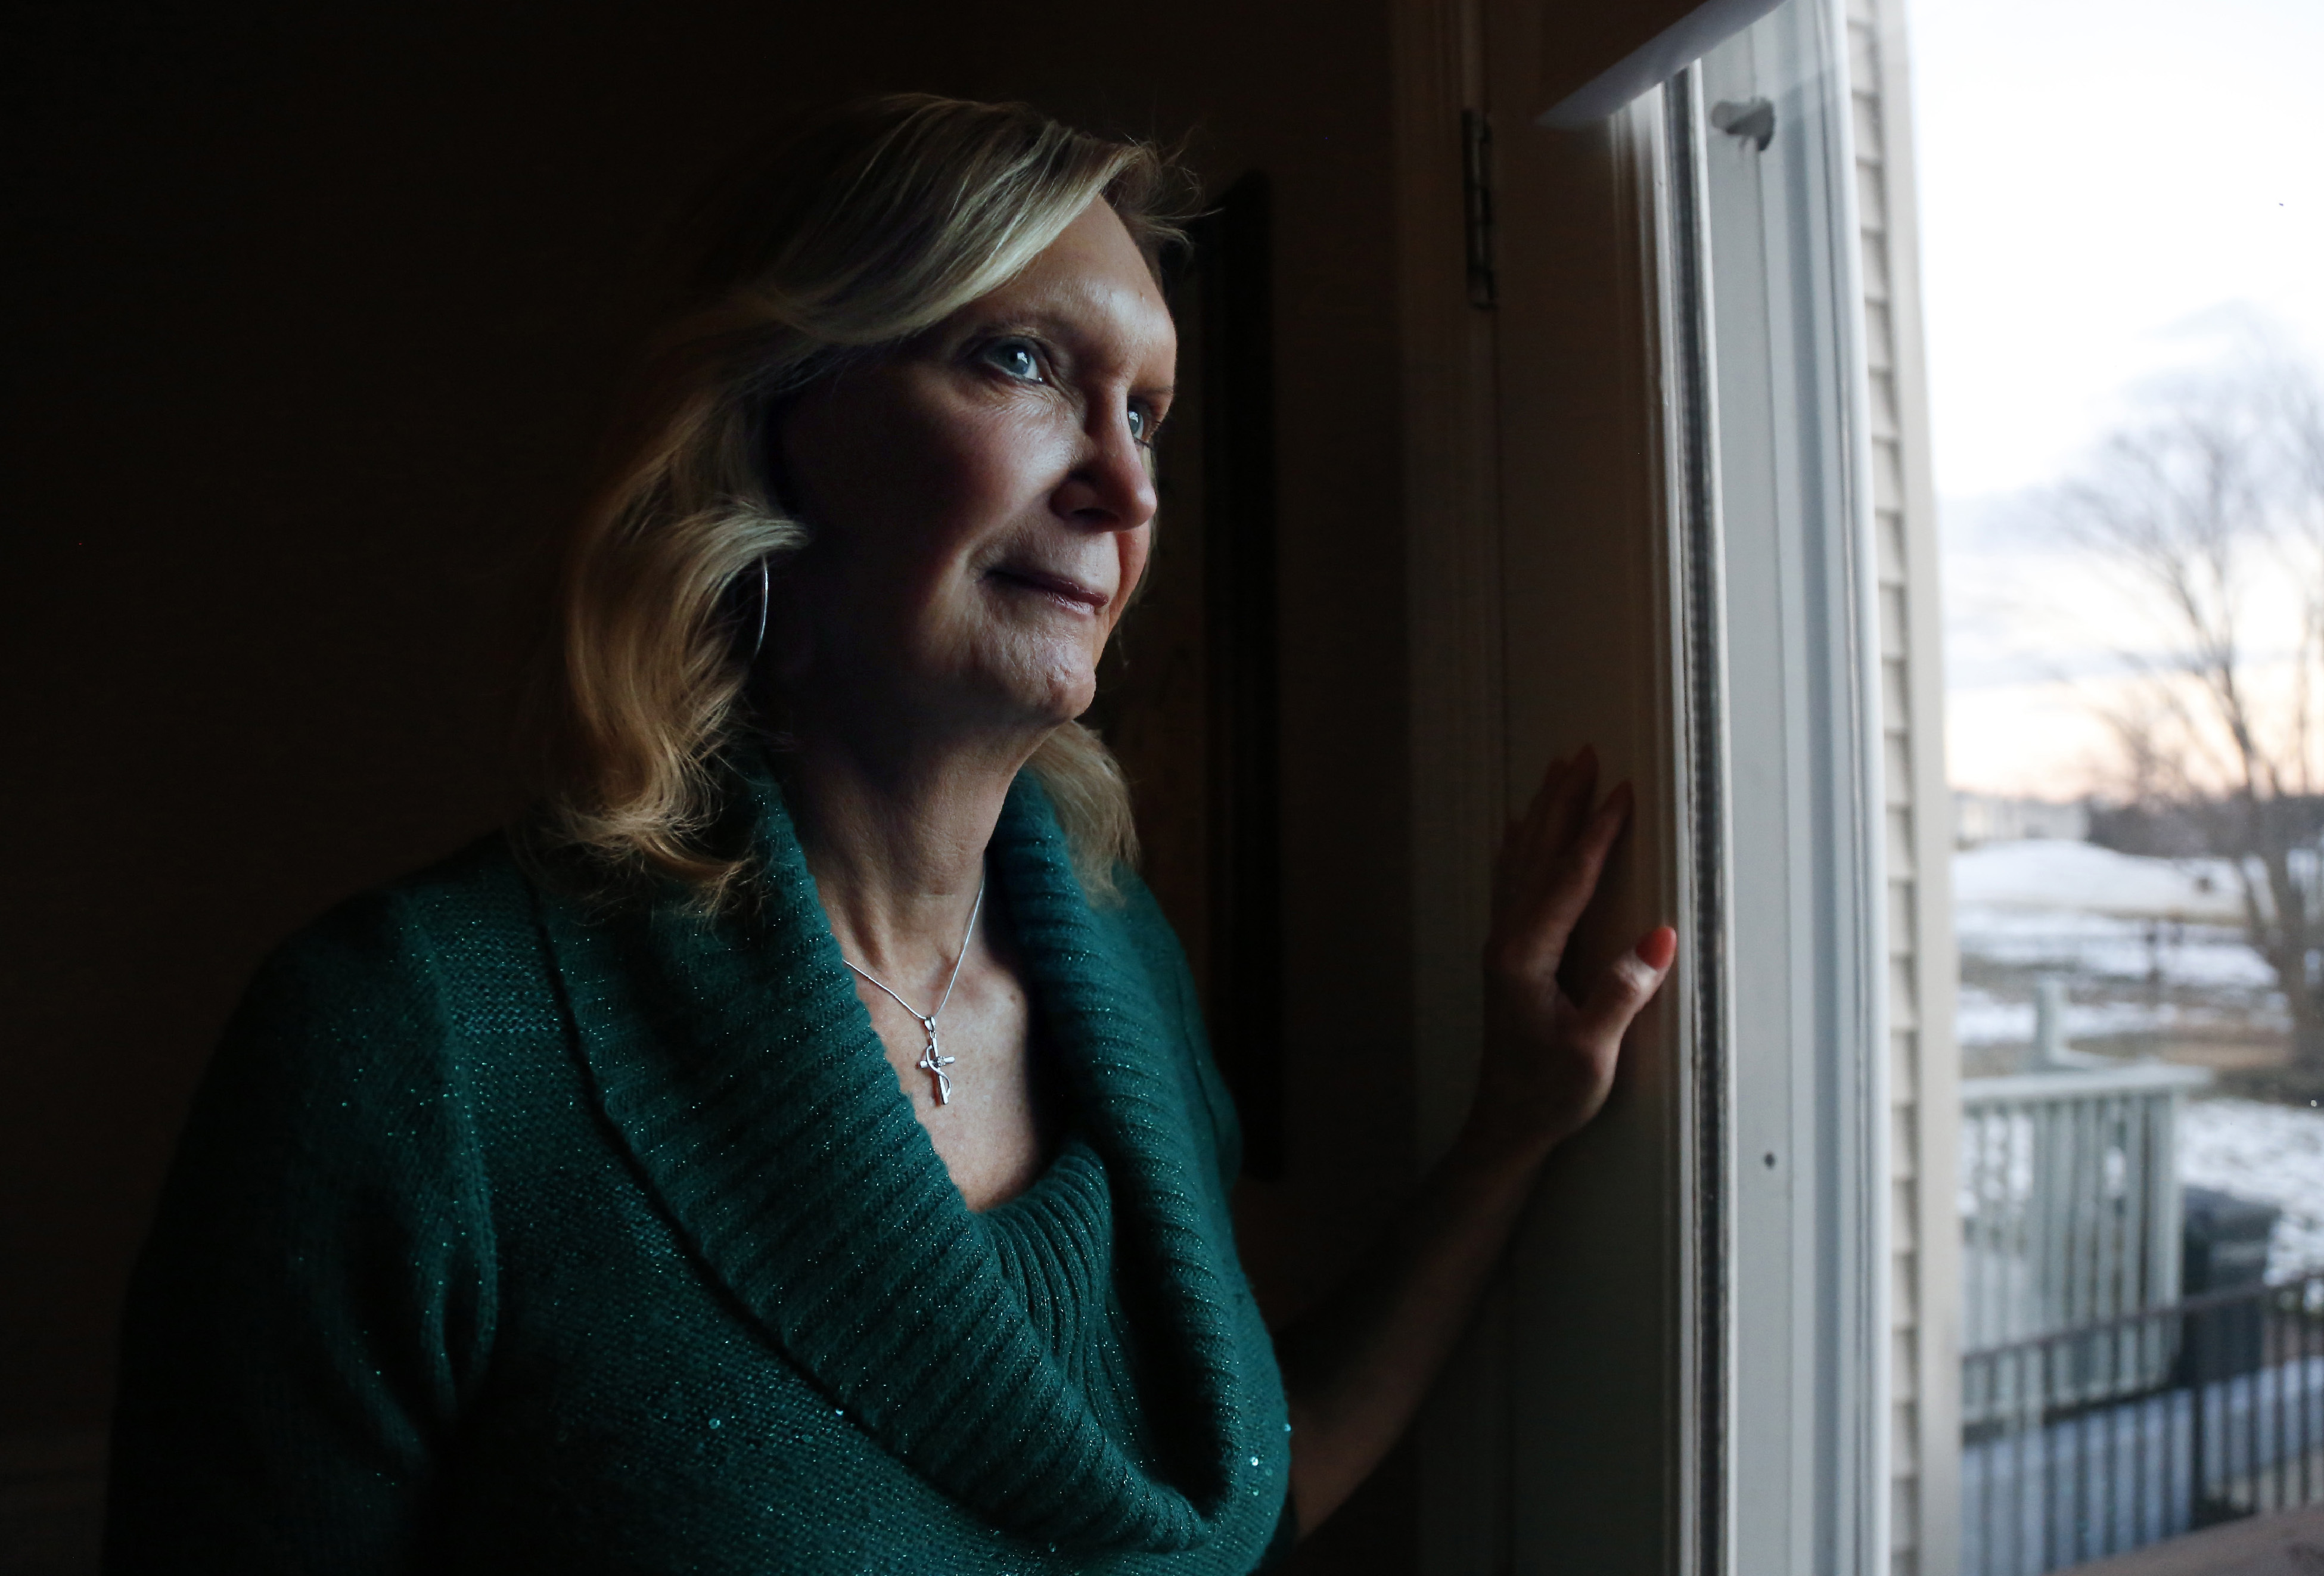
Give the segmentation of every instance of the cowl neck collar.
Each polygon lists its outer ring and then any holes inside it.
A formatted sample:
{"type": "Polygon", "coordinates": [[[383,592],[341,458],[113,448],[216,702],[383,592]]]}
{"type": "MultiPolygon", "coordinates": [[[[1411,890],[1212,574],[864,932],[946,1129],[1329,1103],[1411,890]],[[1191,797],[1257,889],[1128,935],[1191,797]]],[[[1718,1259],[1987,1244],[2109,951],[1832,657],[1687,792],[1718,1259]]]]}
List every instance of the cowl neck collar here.
{"type": "Polygon", "coordinates": [[[1158,1372],[1184,1395],[1167,1479],[1139,1469],[1060,1370],[903,1094],[843,963],[771,772],[735,770],[729,804],[745,819],[759,866],[760,900],[707,918],[670,902],[599,912],[551,898],[543,911],[578,1030],[579,1050],[604,1114],[702,1262],[796,1362],[890,1453],[983,1519],[1031,1540],[1088,1549],[1167,1552],[1205,1545],[1227,1526],[1264,1542],[1273,1518],[1247,1513],[1283,1481],[1281,1394],[1231,1247],[1193,1074],[1123,924],[1087,902],[1046,797],[1027,775],[1013,787],[991,844],[989,873],[1014,922],[1027,982],[1073,1074],[1082,1130],[1103,1157],[1119,1189],[1120,1249],[1151,1287],[1158,1372]]]}

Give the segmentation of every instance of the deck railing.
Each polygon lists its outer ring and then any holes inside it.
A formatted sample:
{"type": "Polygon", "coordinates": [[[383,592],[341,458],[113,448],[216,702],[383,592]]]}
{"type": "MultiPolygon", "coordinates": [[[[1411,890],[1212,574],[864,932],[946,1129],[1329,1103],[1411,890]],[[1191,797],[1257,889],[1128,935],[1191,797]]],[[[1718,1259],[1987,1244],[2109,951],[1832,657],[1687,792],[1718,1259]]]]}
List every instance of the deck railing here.
{"type": "MultiPolygon", "coordinates": [[[[2176,1118],[2184,1092],[2209,1081],[2202,1070],[2143,1063],[1962,1081],[1963,1347],[1971,1352],[2002,1347],[2172,1304],[2181,1294],[2181,1194],[2175,1164],[2176,1118]]],[[[2013,1387],[2024,1378],[2013,1369],[1964,1374],[1963,1420],[1967,1427],[2018,1415],[2025,1405],[2085,1405],[2152,1387],[2163,1381],[2172,1356],[2146,1334],[2135,1334],[2092,1359],[2042,1370],[2038,1393],[2022,1396],[2013,1387]]]]}
{"type": "Polygon", "coordinates": [[[1962,1467],[1964,1576],[2029,1576],[2126,1551],[2226,1520],[2324,1501],[2324,1274],[2278,1284],[2190,1298],[2171,1306],[2129,1313],[1964,1354],[1964,1392],[1980,1396],[1984,1419],[1965,1431],[1962,1467]]]}

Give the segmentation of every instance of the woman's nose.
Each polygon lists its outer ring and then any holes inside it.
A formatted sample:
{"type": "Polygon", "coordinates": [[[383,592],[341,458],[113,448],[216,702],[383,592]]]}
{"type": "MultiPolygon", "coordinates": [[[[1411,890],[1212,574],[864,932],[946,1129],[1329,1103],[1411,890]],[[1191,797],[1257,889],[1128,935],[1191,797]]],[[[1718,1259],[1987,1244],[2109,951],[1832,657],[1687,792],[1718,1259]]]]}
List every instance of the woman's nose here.
{"type": "Polygon", "coordinates": [[[1131,434],[1127,412],[1119,410],[1091,421],[1084,451],[1059,490],[1054,502],[1060,513],[1086,528],[1103,530],[1133,530],[1149,523],[1158,507],[1149,453],[1131,434]]]}

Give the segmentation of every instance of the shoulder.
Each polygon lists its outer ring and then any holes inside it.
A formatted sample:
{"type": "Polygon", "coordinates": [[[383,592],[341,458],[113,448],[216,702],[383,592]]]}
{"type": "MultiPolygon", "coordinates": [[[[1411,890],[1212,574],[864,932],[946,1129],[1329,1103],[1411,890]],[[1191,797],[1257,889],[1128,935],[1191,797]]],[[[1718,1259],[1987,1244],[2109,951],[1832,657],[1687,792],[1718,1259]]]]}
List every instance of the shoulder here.
{"type": "Polygon", "coordinates": [[[390,1083],[401,1082],[419,1062],[439,1062],[475,1014],[476,996],[546,987],[529,885],[503,835],[495,833],[426,869],[342,901],[280,944],[258,967],[226,1031],[212,1076],[232,1082],[237,1073],[299,1085],[367,1074],[390,1083]]]}
{"type": "Polygon", "coordinates": [[[525,889],[504,847],[489,839],[430,869],[341,903],[281,945],[257,970],[197,1088],[132,1281],[124,1318],[115,1477],[143,1530],[258,1514],[288,1493],[313,1491],[343,1467],[362,1481],[352,1500],[380,1502],[428,1478],[428,1451],[481,1374],[497,1315],[494,1183],[472,1098],[472,1047],[484,1042],[462,1023],[461,950],[508,924],[494,915],[525,889]]]}
{"type": "MultiPolygon", "coordinates": [[[[487,1174],[477,1098],[487,1063],[502,1047],[493,1037],[493,1010],[478,1007],[480,960],[520,951],[530,925],[526,882],[503,843],[495,836],[423,871],[343,901],[282,943],[257,969],[215,1048],[186,1115],[145,1257],[165,1284],[197,1278],[202,1256],[244,1254],[240,1277],[288,1295],[307,1266],[345,1262],[463,1265],[463,1283],[476,1279],[475,1257],[490,1239],[487,1174]]],[[[544,980],[536,999],[554,1001],[544,980]]]]}
{"type": "Polygon", "coordinates": [[[349,987],[363,993],[418,988],[425,977],[457,968],[461,954],[530,926],[530,886],[503,834],[495,832],[422,870],[346,899],[288,937],[260,965],[253,988],[311,986],[326,993],[317,1005],[345,999],[349,987]]]}
{"type": "Polygon", "coordinates": [[[425,945],[432,938],[529,922],[531,887],[505,832],[494,831],[428,866],[345,899],[292,935],[277,951],[275,957],[334,956],[425,945]]]}

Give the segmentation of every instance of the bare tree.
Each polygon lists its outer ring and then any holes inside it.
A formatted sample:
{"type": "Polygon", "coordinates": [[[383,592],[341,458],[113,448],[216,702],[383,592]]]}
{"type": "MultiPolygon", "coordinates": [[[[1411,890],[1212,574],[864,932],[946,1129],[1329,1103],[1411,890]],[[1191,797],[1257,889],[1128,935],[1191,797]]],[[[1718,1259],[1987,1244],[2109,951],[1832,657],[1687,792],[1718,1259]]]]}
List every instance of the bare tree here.
{"type": "Polygon", "coordinates": [[[2319,837],[2319,751],[2324,751],[2324,395],[2313,371],[2282,359],[2253,358],[2220,373],[2161,387],[2098,448],[2078,479],[2043,497],[2044,514],[2150,613],[2153,629],[2116,640],[2130,682],[2101,707],[2119,741],[2122,786],[2134,803],[2182,817],[2239,872],[2249,940],[2275,974],[2292,1009],[2296,1064],[2324,1073],[2324,837],[2319,837]]]}

